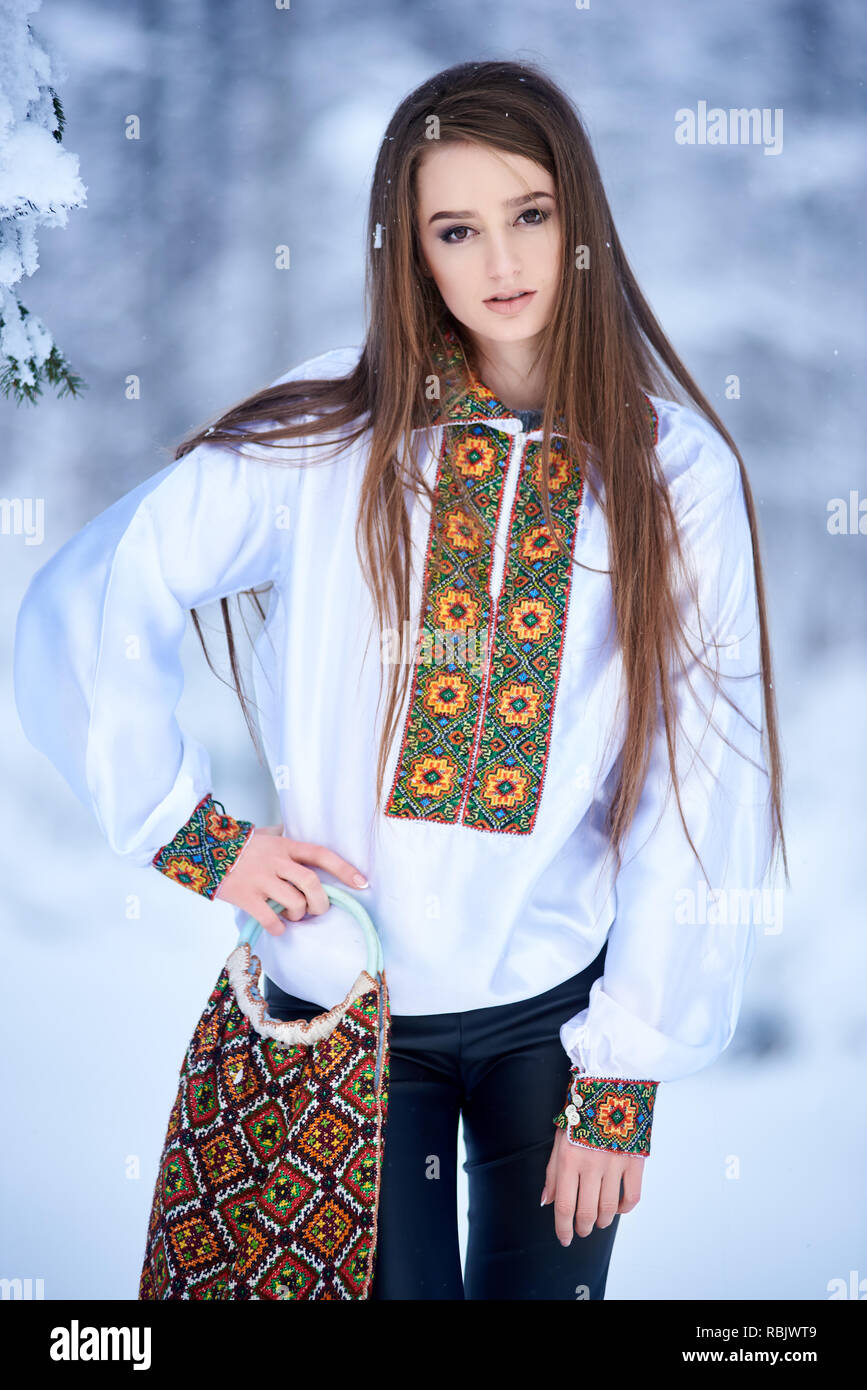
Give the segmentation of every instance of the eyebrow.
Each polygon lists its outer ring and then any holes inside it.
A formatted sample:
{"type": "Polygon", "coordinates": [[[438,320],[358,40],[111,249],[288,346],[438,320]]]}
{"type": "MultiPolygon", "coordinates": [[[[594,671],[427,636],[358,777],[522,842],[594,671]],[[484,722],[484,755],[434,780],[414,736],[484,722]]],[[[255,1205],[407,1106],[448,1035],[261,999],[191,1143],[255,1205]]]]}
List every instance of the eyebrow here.
{"type": "MultiPolygon", "coordinates": [[[[540,190],[526,195],[520,195],[503,201],[503,207],[516,207],[540,198],[554,198],[554,193],[540,190]]],[[[430,217],[428,225],[438,220],[478,217],[478,212],[474,210],[461,210],[459,211],[440,211],[430,217]]]]}

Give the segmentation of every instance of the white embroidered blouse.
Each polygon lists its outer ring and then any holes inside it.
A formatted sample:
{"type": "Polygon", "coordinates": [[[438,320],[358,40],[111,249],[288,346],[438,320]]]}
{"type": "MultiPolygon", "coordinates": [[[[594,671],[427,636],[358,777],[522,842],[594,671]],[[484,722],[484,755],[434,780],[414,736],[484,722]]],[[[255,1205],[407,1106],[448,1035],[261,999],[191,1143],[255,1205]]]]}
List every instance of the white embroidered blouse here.
{"type": "MultiPolygon", "coordinates": [[[[762,711],[754,567],[737,459],[697,412],[666,399],[650,397],[648,417],[699,590],[706,651],[717,641],[726,700],[698,667],[679,685],[681,794],[687,823],[709,878],[705,884],[671,794],[666,740],[659,736],[616,884],[605,860],[604,810],[615,783],[623,730],[604,518],[573,463],[561,451],[551,472],[555,513],[581,566],[570,567],[548,537],[537,489],[540,430],[532,430],[473,377],[471,391],[430,433],[423,454],[427,476],[437,487],[435,529],[426,500],[409,495],[414,555],[413,610],[424,635],[386,771],[384,813],[374,811],[380,659],[413,659],[412,633],[381,640],[355,548],[355,524],[367,435],[328,463],[311,447],[311,467],[288,466],[257,441],[240,454],[207,440],[124,495],[76,534],[34,575],[20,607],[15,642],[15,695],[23,729],[94,813],[111,849],[134,865],[158,867],[212,897],[233,856],[176,872],[185,827],[213,792],[209,754],[175,719],[183,678],[179,653],[188,608],[271,581],[267,621],[256,643],[253,673],[260,728],[288,836],[329,846],[368,873],[369,889],[358,890],[381,935],[393,1013],[452,1012],[517,1001],[548,990],[586,968],[608,940],[603,974],[592,986],[588,1006],[563,1024],[560,1038],[578,1074],[656,1083],[683,1077],[713,1062],[732,1038],[754,945],[753,903],[769,863],[768,777],[761,742],[762,711]],[[454,484],[459,469],[473,499],[469,512],[454,484]]],[[[347,913],[333,907],[257,944],[264,971],[284,990],[328,1007],[345,994],[361,959],[359,929],[347,913]]],[[[277,380],[344,374],[357,361],[357,347],[314,357],[277,380]]],[[[242,845],[251,826],[212,814],[217,832],[242,845]]]]}

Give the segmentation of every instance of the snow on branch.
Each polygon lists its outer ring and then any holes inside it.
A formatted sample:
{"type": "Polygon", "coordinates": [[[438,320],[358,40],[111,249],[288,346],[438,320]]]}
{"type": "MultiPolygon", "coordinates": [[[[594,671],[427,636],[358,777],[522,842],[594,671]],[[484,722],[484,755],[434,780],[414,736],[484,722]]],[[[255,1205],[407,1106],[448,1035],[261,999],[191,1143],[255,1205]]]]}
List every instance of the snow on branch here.
{"type": "Polygon", "coordinates": [[[40,228],[65,226],[69,210],[86,204],[86,190],[78,175],[78,157],[61,148],[64,114],[54,86],[53,63],[46,50],[33,36],[27,16],[41,7],[41,0],[0,0],[0,239],[0,387],[5,395],[34,402],[46,382],[56,387],[59,394],[75,393],[84,386],[60,353],[45,323],[21,304],[15,287],[38,268],[37,232],[40,228]]]}

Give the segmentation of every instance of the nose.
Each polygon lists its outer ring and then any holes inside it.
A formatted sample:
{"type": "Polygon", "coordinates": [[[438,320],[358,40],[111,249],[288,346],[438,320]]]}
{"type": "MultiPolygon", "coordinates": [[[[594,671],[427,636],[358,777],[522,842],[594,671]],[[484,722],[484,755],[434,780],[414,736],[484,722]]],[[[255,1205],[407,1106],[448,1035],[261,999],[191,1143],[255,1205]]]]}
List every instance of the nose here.
{"type": "Polygon", "coordinates": [[[509,237],[507,232],[489,234],[486,259],[486,271],[491,287],[490,294],[497,294],[517,284],[521,269],[521,264],[519,256],[509,237]]]}

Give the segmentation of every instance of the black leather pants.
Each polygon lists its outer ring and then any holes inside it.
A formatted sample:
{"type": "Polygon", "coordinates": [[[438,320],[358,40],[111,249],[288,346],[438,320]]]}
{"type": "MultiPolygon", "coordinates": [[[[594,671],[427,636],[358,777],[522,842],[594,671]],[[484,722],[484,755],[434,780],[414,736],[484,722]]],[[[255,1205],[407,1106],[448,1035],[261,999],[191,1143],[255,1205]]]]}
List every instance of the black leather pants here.
{"type": "MultiPolygon", "coordinates": [[[[558,1035],[560,1025],[586,1005],[591,984],[603,971],[605,947],[586,970],[541,995],[519,1002],[467,1011],[423,1016],[392,1014],[389,1090],[375,1273],[370,1295],[373,1300],[512,1299],[574,1300],[603,1298],[611,1253],[620,1217],[563,1247],[555,1236],[553,1204],[539,1205],[556,1128],[551,1121],[566,1101],[570,1063],[558,1035]],[[466,1262],[462,1276],[457,1225],[457,1134],[459,1113],[463,1116],[469,1196],[466,1262]]],[[[284,993],[266,976],[265,994],[271,1014],[279,1019],[312,1018],[326,1007],[284,993]]]]}

